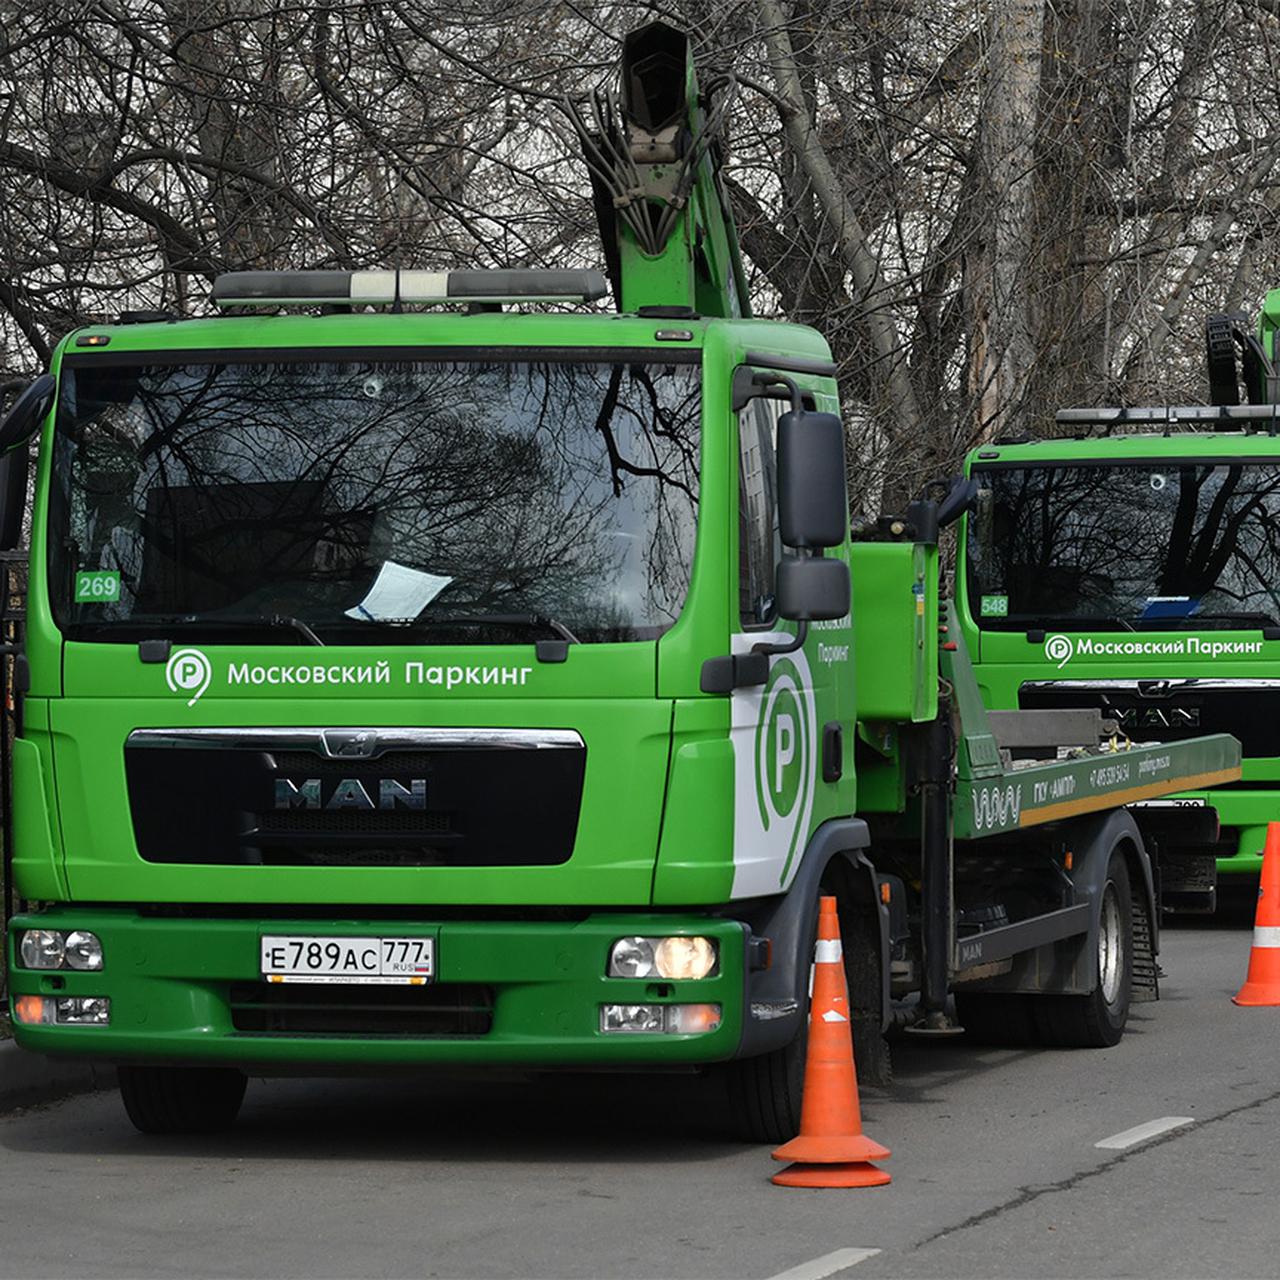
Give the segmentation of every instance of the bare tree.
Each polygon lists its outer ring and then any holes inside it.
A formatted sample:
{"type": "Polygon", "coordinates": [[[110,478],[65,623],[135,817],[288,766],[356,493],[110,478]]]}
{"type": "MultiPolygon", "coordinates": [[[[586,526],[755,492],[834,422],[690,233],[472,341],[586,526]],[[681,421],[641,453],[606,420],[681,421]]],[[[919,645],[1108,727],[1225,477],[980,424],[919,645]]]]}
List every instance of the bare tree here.
{"type": "Polygon", "coordinates": [[[589,185],[553,101],[610,75],[621,35],[652,15],[687,26],[707,81],[731,70],[741,90],[730,128],[729,188],[742,231],[756,310],[821,328],[838,361],[862,506],[897,503],[951,468],[975,441],[1044,424],[1061,403],[1203,398],[1201,318],[1206,311],[1254,304],[1277,275],[1280,7],[1261,0],[860,0],[668,0],[662,9],[589,0],[571,5],[520,0],[329,0],[303,7],[281,0],[0,0],[0,337],[6,378],[42,365],[68,328],[128,307],[200,312],[214,274],[231,267],[574,265],[599,262],[589,185]]]}

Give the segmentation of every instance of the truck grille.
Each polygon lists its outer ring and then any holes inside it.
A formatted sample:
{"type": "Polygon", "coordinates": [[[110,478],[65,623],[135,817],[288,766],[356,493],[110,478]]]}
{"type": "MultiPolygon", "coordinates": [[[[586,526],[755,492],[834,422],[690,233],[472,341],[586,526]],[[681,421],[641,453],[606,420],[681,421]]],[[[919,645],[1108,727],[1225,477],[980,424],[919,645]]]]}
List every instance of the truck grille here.
{"type": "Polygon", "coordinates": [[[231,986],[229,997],[233,1028],[240,1032],[261,1035],[314,1035],[417,1038],[474,1037],[490,1032],[493,1018],[493,991],[479,984],[448,984],[413,986],[330,985],[242,983],[231,986]]]}
{"type": "Polygon", "coordinates": [[[1024,682],[1019,691],[1019,706],[1025,709],[1098,707],[1105,717],[1117,720],[1124,733],[1135,741],[1177,741],[1217,733],[1233,734],[1241,743],[1245,757],[1280,757],[1280,681],[1256,680],[1143,679],[1139,680],[1055,680],[1024,682]]]}
{"type": "Polygon", "coordinates": [[[131,735],[124,752],[133,828],[139,855],[149,862],[215,865],[403,867],[555,865],[572,856],[581,802],[586,751],[577,735],[560,733],[555,750],[503,744],[505,731],[487,731],[497,744],[454,746],[441,730],[244,730],[140,730],[131,735]],[[364,758],[327,754],[338,734],[385,735],[390,745],[364,758]],[[433,733],[442,740],[439,749],[421,750],[405,743],[418,735],[430,740],[433,733]],[[300,749],[314,739],[315,749],[300,749]]]}

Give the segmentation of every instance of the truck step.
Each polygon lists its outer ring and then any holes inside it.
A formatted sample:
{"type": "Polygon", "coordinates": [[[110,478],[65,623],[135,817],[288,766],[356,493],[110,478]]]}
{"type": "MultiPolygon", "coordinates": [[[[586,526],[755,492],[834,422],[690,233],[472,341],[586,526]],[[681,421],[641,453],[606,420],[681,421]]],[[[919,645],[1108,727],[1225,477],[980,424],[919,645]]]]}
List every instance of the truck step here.
{"type": "Polygon", "coordinates": [[[1134,900],[1132,907],[1133,973],[1131,1001],[1135,1003],[1153,1002],[1159,999],[1159,972],[1154,953],[1150,920],[1144,904],[1134,900]]]}

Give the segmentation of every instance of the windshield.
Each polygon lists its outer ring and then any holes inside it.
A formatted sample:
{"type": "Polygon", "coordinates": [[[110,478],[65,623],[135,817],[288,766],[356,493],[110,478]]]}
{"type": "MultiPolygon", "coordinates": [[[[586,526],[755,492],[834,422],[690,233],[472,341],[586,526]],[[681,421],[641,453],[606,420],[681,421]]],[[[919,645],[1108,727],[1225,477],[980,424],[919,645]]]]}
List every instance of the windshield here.
{"type": "Polygon", "coordinates": [[[554,635],[586,642],[653,639],[671,625],[682,608],[690,576],[696,519],[700,398],[698,366],[688,363],[584,363],[525,359],[427,362],[236,357],[203,364],[183,362],[106,367],[69,363],[62,371],[50,530],[51,593],[56,618],[69,638],[115,640],[204,629],[231,640],[238,629],[270,643],[361,643],[399,634],[418,643],[526,643],[554,635]]]}
{"type": "Polygon", "coordinates": [[[1280,624],[1280,467],[1273,461],[1206,462],[1157,460],[1138,464],[985,468],[973,470],[981,488],[966,532],[969,605],[978,624],[987,629],[1020,630],[1031,628],[1131,630],[1255,628],[1280,624]]]}

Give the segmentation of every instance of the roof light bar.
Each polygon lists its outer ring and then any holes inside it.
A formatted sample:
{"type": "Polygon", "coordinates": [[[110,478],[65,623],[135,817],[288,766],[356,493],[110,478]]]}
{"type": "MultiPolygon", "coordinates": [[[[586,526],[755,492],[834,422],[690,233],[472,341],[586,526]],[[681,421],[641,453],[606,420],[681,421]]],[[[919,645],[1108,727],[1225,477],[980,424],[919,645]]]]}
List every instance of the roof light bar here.
{"type": "Polygon", "coordinates": [[[605,296],[607,287],[603,273],[593,270],[458,270],[443,272],[392,269],[355,271],[249,271],[220,274],[214,282],[213,299],[221,307],[265,306],[384,305],[396,303],[541,302],[592,302],[605,296]]]}
{"type": "Polygon", "coordinates": [[[1061,424],[1109,425],[1132,424],[1164,424],[1180,422],[1197,422],[1216,423],[1238,421],[1272,421],[1280,419],[1280,404],[1251,404],[1243,405],[1120,407],[1078,408],[1058,410],[1054,418],[1061,424]]]}

